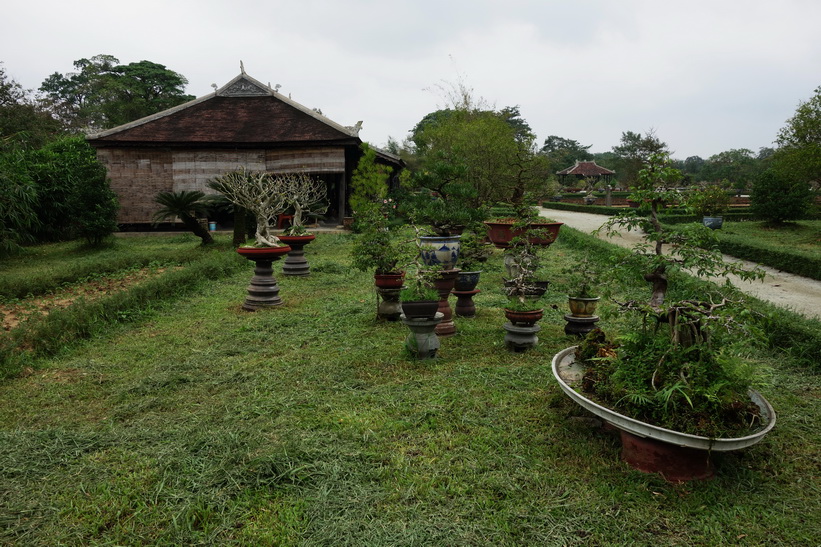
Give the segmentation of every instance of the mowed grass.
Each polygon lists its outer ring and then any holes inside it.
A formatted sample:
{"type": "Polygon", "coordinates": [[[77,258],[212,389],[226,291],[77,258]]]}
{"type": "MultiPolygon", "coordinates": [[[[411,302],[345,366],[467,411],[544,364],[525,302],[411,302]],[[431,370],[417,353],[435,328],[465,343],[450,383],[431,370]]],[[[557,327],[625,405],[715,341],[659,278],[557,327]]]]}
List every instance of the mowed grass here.
{"type": "MultiPolygon", "coordinates": [[[[372,276],[348,269],[351,236],[322,234],[306,250],[314,272],[308,278],[279,277],[283,307],[250,314],[240,309],[251,270],[205,284],[198,293],[158,303],[142,321],[113,327],[107,335],[79,344],[55,358],[40,360],[26,375],[0,383],[0,542],[11,545],[145,544],[328,545],[520,545],[695,544],[806,545],[821,537],[821,433],[821,380],[780,356],[760,354],[774,369],[765,393],[780,415],[776,428],[760,445],[735,453],[714,455],[718,470],[714,480],[676,485],[633,470],[619,461],[619,437],[592,426],[557,387],[549,367],[553,353],[576,342],[563,334],[564,295],[550,290],[538,348],[516,355],[504,350],[501,252],[497,252],[483,274],[475,319],[457,319],[458,334],[442,340],[438,360],[414,361],[404,351],[405,326],[376,321],[372,276]]],[[[580,235],[572,246],[560,239],[544,253],[554,277],[580,255],[580,235]]],[[[612,304],[604,303],[602,323],[616,322],[612,304]]],[[[621,294],[640,295],[645,286],[623,286],[621,294]]]]}
{"type": "Polygon", "coordinates": [[[815,260],[821,260],[821,220],[803,220],[784,224],[784,226],[772,227],[761,221],[726,222],[721,230],[716,232],[721,239],[729,239],[767,248],[776,248],[807,256],[815,260]]]}

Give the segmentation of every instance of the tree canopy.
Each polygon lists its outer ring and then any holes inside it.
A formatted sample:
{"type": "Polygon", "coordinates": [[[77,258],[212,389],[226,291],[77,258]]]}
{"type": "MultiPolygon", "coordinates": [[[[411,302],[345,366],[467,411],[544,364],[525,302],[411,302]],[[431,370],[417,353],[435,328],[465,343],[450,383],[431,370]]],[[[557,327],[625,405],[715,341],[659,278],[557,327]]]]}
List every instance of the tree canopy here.
{"type": "Polygon", "coordinates": [[[544,142],[540,152],[549,159],[552,171],[557,171],[574,165],[576,161],[588,161],[593,159],[593,155],[589,150],[592,145],[583,145],[575,140],[561,137],[554,135],[550,135],[544,142]]]}
{"type": "Polygon", "coordinates": [[[39,90],[44,93],[53,114],[70,128],[81,128],[104,129],[114,127],[166,109],[195,98],[183,92],[188,82],[184,76],[168,69],[163,65],[144,60],[120,66],[118,59],[110,55],[101,54],[88,59],[84,58],[74,62],[75,71],[64,75],[57,72],[51,74],[42,84],[39,90]]]}
{"type": "Polygon", "coordinates": [[[821,86],[819,86],[809,100],[800,103],[795,113],[778,133],[777,142],[779,147],[773,158],[776,169],[793,178],[804,182],[821,181],[821,86]]]}
{"type": "Polygon", "coordinates": [[[649,163],[651,156],[659,154],[669,156],[668,145],[660,140],[652,129],[644,135],[630,131],[623,132],[620,140],[620,144],[612,148],[613,153],[617,156],[618,162],[615,169],[618,173],[623,184],[634,187],[638,179],[639,171],[649,163]]]}
{"type": "Polygon", "coordinates": [[[41,146],[48,140],[60,132],[61,128],[60,123],[41,107],[28,91],[24,90],[20,84],[7,76],[2,63],[0,63],[0,151],[22,146],[30,148],[35,148],[41,146]]]}
{"type": "Polygon", "coordinates": [[[454,185],[465,184],[475,191],[474,205],[499,201],[520,201],[526,192],[536,187],[549,172],[546,160],[537,154],[534,145],[535,137],[526,122],[521,118],[518,107],[507,107],[501,110],[481,108],[469,100],[465,103],[427,114],[412,130],[410,138],[416,158],[414,164],[414,181],[417,185],[445,194],[455,189],[454,185]]]}

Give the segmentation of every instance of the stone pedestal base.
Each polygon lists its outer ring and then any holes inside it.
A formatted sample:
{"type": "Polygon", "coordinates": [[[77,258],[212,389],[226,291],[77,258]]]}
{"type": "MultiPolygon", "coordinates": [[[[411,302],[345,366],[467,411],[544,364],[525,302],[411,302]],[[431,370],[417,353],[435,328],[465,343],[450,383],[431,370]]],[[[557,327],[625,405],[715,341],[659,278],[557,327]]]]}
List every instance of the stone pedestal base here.
{"type": "Polygon", "coordinates": [[[520,326],[514,325],[510,322],[506,322],[503,326],[506,332],[505,337],[505,343],[508,350],[515,352],[523,352],[534,347],[538,344],[538,339],[537,334],[541,329],[540,325],[526,326],[520,326]]]}
{"type": "Polygon", "coordinates": [[[273,275],[272,260],[255,260],[255,265],[254,274],[247,289],[247,296],[241,308],[247,311],[254,311],[265,308],[278,306],[282,304],[282,299],[278,296],[279,290],[277,281],[273,275]]]}
{"type": "Polygon", "coordinates": [[[439,339],[435,333],[435,329],[443,321],[443,314],[438,311],[433,319],[407,319],[404,314],[400,315],[401,320],[411,331],[408,335],[405,341],[405,345],[412,355],[419,359],[428,359],[435,358],[440,345],[439,339]]]}
{"type": "Polygon", "coordinates": [[[304,245],[290,243],[292,249],[288,254],[284,262],[282,274],[289,276],[308,276],[310,273],[310,268],[304,252],[304,245]]]}
{"type": "Polygon", "coordinates": [[[476,313],[475,305],[472,298],[481,291],[478,288],[473,290],[465,291],[452,291],[452,294],[456,296],[457,300],[455,308],[455,313],[458,317],[471,318],[475,317],[476,313]]]}
{"type": "Polygon", "coordinates": [[[389,288],[387,289],[376,287],[378,303],[377,308],[377,317],[379,320],[392,321],[398,321],[402,313],[401,306],[399,299],[401,288],[389,288]]]}
{"type": "Polygon", "coordinates": [[[575,335],[582,339],[597,326],[594,324],[600,320],[599,316],[581,317],[577,317],[569,314],[564,316],[565,321],[567,321],[564,331],[566,335],[575,335]]]}

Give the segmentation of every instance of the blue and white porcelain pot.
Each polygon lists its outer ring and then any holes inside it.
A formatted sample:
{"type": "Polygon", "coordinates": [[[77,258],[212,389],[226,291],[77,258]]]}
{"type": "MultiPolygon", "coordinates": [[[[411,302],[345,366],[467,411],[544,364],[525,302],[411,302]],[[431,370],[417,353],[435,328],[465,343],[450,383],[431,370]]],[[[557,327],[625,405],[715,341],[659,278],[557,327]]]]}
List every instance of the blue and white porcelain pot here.
{"type": "Polygon", "coordinates": [[[442,266],[443,269],[448,270],[454,269],[458,260],[461,235],[453,235],[451,236],[420,236],[420,255],[423,262],[426,266],[442,266]]]}

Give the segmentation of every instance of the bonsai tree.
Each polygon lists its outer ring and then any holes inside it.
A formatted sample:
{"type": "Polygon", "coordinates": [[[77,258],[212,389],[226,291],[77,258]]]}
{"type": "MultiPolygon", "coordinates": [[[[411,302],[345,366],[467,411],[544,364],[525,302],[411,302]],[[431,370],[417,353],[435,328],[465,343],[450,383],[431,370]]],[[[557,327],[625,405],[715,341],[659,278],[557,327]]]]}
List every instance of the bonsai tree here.
{"type": "Polygon", "coordinates": [[[620,229],[645,231],[644,242],[638,244],[634,251],[644,269],[643,277],[652,287],[648,305],[659,311],[664,303],[668,287],[668,272],[672,270],[689,270],[701,275],[724,278],[732,274],[744,280],[760,279],[764,276],[761,270],[746,270],[740,262],[725,262],[716,245],[716,236],[704,226],[693,225],[674,231],[664,228],[659,219],[659,211],[665,205],[676,205],[682,202],[682,194],[675,189],[682,176],[681,172],[672,167],[668,154],[654,154],[648,161],[645,168],[639,171],[637,184],[628,199],[647,204],[649,217],[640,216],[636,211],[628,211],[610,218],[597,232],[604,230],[609,237],[617,235],[620,229]],[[668,253],[663,252],[664,243],[669,244],[668,253]]]}
{"type": "Polygon", "coordinates": [[[207,204],[204,200],[205,194],[200,191],[188,191],[184,190],[177,192],[162,192],[155,196],[155,202],[163,206],[154,214],[154,225],[169,218],[180,218],[185,227],[201,239],[201,245],[208,245],[213,243],[213,239],[210,233],[197,219],[200,214],[204,214],[207,210],[207,204]]]}
{"type": "Polygon", "coordinates": [[[430,226],[434,233],[441,236],[448,236],[461,233],[465,226],[484,219],[486,213],[479,200],[478,192],[474,186],[463,180],[466,167],[458,162],[452,162],[441,156],[436,162],[430,163],[427,169],[417,173],[410,182],[415,189],[404,198],[400,210],[415,224],[430,226]]]}
{"type": "Polygon", "coordinates": [[[595,265],[591,260],[589,255],[585,255],[579,262],[568,268],[563,271],[566,276],[566,283],[568,296],[574,298],[597,298],[592,292],[593,286],[598,282],[599,272],[595,265]]]}
{"type": "Polygon", "coordinates": [[[289,173],[278,176],[282,182],[287,206],[294,211],[293,218],[290,226],[284,230],[286,235],[305,235],[307,231],[304,226],[305,218],[309,216],[319,216],[325,213],[328,207],[327,198],[327,187],[324,181],[313,178],[304,173],[289,173]]]}
{"type": "Polygon", "coordinates": [[[479,270],[492,254],[492,250],[491,246],[487,244],[473,231],[466,231],[462,236],[460,241],[459,266],[463,272],[475,271],[479,270]]]}
{"type": "Polygon", "coordinates": [[[383,217],[371,215],[370,220],[362,224],[367,227],[359,235],[351,250],[352,266],[361,271],[373,270],[376,275],[399,274],[403,271],[403,262],[406,254],[400,242],[397,241],[395,236],[387,227],[383,217]]]}
{"type": "Polygon", "coordinates": [[[703,186],[692,189],[687,197],[686,204],[689,209],[693,211],[696,215],[704,217],[717,217],[726,211],[730,203],[730,197],[723,184],[703,184],[703,186]]]}
{"type": "Polygon", "coordinates": [[[631,259],[621,264],[638,270],[651,287],[647,303],[632,301],[621,303],[621,308],[640,312],[635,330],[625,334],[615,343],[607,340],[600,331],[593,331],[577,355],[589,365],[583,385],[613,407],[618,407],[632,417],[681,431],[708,436],[727,435],[727,417],[739,431],[748,428],[757,411],[746,394],[752,379],[749,366],[739,357],[738,343],[748,344],[752,334],[738,337],[737,329],[750,329],[733,315],[730,297],[694,299],[666,302],[669,274],[674,270],[685,270],[712,277],[734,274],[745,280],[760,278],[764,274],[759,270],[747,270],[737,263],[725,263],[713,242],[715,237],[709,229],[701,225],[693,225],[676,232],[665,229],[658,220],[658,211],[662,203],[675,204],[682,198],[674,189],[682,174],[671,167],[667,155],[655,154],[638,174],[637,184],[630,198],[649,204],[649,218],[639,217],[634,210],[611,218],[601,228],[609,235],[617,234],[617,229],[644,229],[646,242],[638,244],[631,259]],[[663,252],[663,243],[669,243],[668,253],[663,252]]]}
{"type": "Polygon", "coordinates": [[[280,240],[271,233],[270,227],[275,217],[285,211],[288,204],[283,177],[266,173],[248,171],[244,167],[236,171],[216,177],[209,182],[209,186],[223,195],[234,204],[251,212],[256,219],[255,247],[281,247],[280,240]]]}

